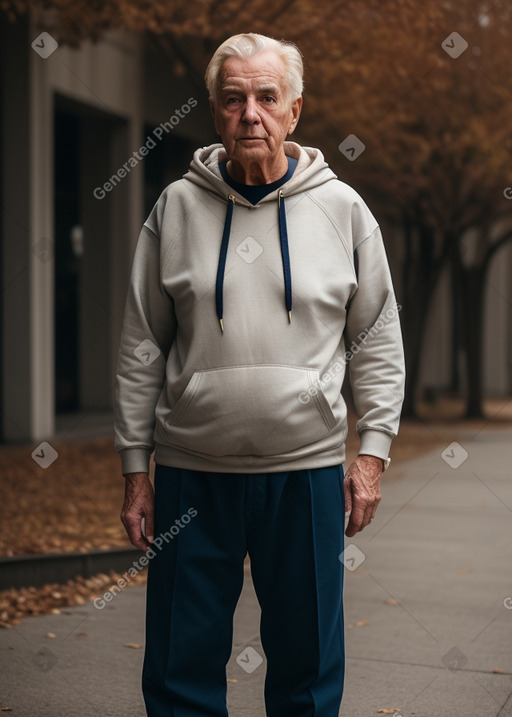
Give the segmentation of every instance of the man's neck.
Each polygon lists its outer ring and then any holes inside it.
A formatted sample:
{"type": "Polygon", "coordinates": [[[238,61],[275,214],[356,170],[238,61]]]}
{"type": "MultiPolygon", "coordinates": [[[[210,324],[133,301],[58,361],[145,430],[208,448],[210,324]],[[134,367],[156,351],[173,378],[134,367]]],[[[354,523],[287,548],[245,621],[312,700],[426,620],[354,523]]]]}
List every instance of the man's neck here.
{"type": "Polygon", "coordinates": [[[226,163],[226,169],[231,178],[242,184],[249,185],[258,185],[269,184],[278,180],[285,175],[288,169],[288,161],[284,152],[275,162],[265,164],[253,163],[244,166],[238,162],[231,159],[226,163]]]}

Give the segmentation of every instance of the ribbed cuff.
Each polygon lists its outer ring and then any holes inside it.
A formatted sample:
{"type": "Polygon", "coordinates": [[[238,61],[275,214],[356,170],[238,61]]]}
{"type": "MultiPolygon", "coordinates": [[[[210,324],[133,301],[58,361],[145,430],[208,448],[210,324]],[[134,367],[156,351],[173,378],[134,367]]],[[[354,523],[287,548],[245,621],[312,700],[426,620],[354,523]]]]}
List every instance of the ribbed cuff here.
{"type": "Polygon", "coordinates": [[[129,448],[119,451],[122,467],[122,474],[143,472],[145,473],[149,473],[149,462],[152,451],[148,449],[138,447],[136,448],[129,448]]]}
{"type": "Polygon", "coordinates": [[[390,435],[382,431],[369,429],[367,429],[360,432],[360,440],[359,455],[364,454],[371,455],[386,460],[389,456],[392,439],[390,435]]]}

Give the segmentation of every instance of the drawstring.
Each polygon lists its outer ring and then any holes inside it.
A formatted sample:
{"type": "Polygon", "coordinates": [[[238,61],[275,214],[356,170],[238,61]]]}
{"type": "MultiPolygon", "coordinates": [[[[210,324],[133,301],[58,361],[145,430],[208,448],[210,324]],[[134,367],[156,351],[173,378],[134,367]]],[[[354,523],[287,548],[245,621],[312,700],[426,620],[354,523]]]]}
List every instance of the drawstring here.
{"type": "MultiPolygon", "coordinates": [[[[216,311],[222,333],[224,331],[223,320],[223,288],[225,268],[227,256],[235,197],[231,193],[228,197],[228,201],[219,258],[216,282],[216,311]]],[[[285,303],[290,323],[291,321],[292,301],[291,274],[284,198],[282,190],[279,190],[278,201],[280,243],[283,267],[285,290],[285,303]]]]}
{"type": "Polygon", "coordinates": [[[292,297],[290,261],[289,254],[287,229],[284,198],[282,190],[279,190],[278,209],[279,207],[279,226],[281,250],[285,287],[285,299],[286,309],[288,313],[289,322],[291,323],[292,297]]]}
{"type": "Polygon", "coordinates": [[[225,267],[232,219],[233,209],[235,202],[235,197],[231,194],[229,194],[224,227],[219,258],[216,282],[216,309],[221,331],[224,332],[223,323],[223,287],[225,267]]]}

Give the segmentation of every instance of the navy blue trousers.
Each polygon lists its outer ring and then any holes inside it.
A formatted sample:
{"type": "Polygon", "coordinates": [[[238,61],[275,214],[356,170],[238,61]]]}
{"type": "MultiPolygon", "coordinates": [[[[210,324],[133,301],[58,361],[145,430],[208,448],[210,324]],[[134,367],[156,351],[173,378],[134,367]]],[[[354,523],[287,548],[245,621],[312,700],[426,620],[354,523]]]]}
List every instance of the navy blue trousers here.
{"type": "Polygon", "coordinates": [[[155,556],[150,560],[148,572],[145,652],[142,683],[148,717],[226,717],[226,665],[232,652],[233,614],[242,589],[244,558],[248,552],[255,590],[261,609],[260,637],[267,661],[264,696],[267,717],[338,717],[344,683],[343,566],[339,559],[344,539],[343,467],[262,474],[224,474],[192,471],[157,465],[155,475],[155,556]]]}

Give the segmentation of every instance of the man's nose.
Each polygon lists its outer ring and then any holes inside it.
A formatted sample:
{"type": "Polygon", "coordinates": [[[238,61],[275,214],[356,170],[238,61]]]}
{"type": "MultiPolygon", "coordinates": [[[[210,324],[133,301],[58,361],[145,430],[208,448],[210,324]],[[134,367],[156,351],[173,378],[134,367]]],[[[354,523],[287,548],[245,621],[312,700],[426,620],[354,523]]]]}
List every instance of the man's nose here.
{"type": "Polygon", "coordinates": [[[245,122],[251,123],[255,123],[259,122],[259,116],[257,103],[254,98],[248,98],[246,101],[243,113],[242,118],[245,122]]]}

